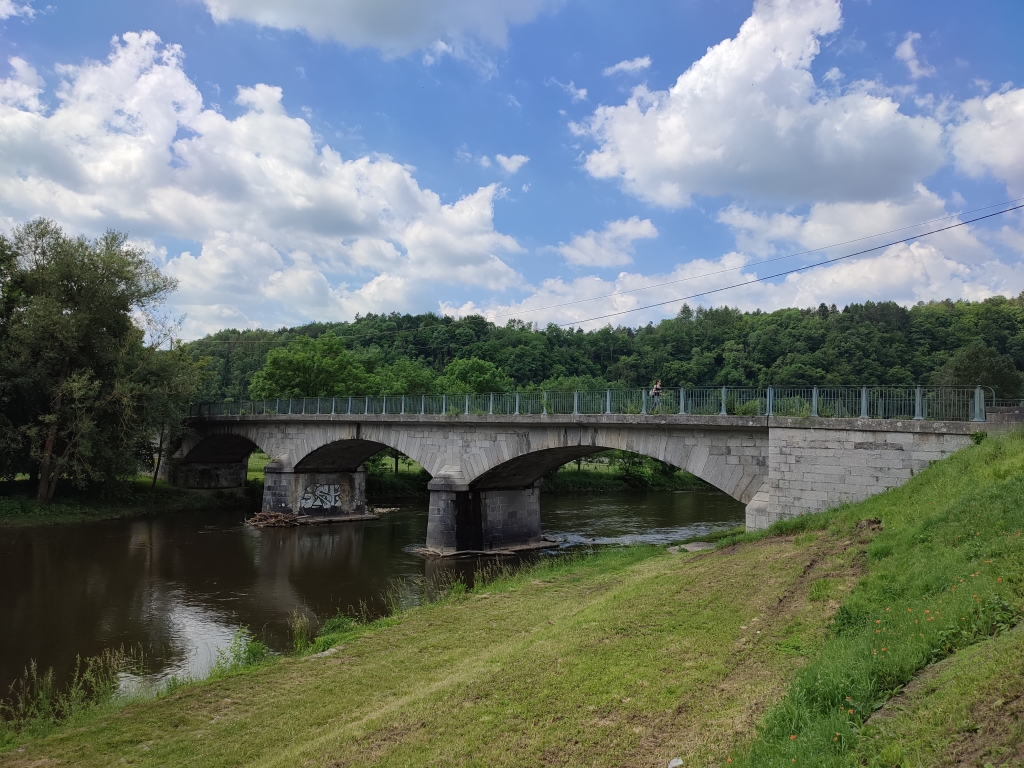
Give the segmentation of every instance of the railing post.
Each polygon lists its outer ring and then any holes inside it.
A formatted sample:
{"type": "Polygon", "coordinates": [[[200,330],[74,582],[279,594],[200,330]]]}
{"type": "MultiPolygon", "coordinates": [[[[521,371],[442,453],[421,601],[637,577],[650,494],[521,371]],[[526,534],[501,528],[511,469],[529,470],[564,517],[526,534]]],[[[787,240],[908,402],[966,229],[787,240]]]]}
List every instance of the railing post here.
{"type": "Polygon", "coordinates": [[[722,386],[721,391],[721,406],[720,415],[724,416],[727,415],[727,390],[726,386],[722,386]]]}
{"type": "Polygon", "coordinates": [[[986,421],[986,417],[984,407],[984,394],[980,385],[976,387],[974,394],[974,415],[971,422],[982,422],[986,421]]]}
{"type": "Polygon", "coordinates": [[[387,396],[383,395],[382,415],[386,415],[387,413],[387,396]]]}
{"type": "Polygon", "coordinates": [[[542,415],[547,415],[546,400],[546,391],[542,391],[542,415]]]}
{"type": "Polygon", "coordinates": [[[447,414],[447,398],[446,394],[442,394],[442,414],[445,415],[447,414]]]}
{"type": "Polygon", "coordinates": [[[514,415],[520,415],[520,393],[516,391],[515,396],[515,406],[514,415]]]}
{"type": "Polygon", "coordinates": [[[865,419],[869,418],[869,400],[868,389],[866,386],[862,386],[861,390],[860,411],[860,418],[865,419]]]}
{"type": "Polygon", "coordinates": [[[406,396],[403,394],[401,397],[401,408],[400,415],[405,415],[406,396]]]}
{"type": "Polygon", "coordinates": [[[606,389],[606,414],[610,415],[612,412],[612,394],[610,389],[606,389]]]}
{"type": "Polygon", "coordinates": [[[421,396],[421,415],[425,415],[425,394],[421,396]]]}
{"type": "Polygon", "coordinates": [[[923,420],[923,393],[922,388],[920,385],[916,387],[915,396],[915,414],[913,418],[915,420],[923,420]]]}
{"type": "Polygon", "coordinates": [[[468,415],[470,410],[470,395],[466,393],[465,398],[465,404],[464,415],[468,415]]]}
{"type": "Polygon", "coordinates": [[[365,397],[364,411],[364,415],[368,415],[369,413],[369,396],[365,397]]]}
{"type": "Polygon", "coordinates": [[[335,415],[336,413],[336,397],[332,397],[332,402],[331,415],[335,415]]]}
{"type": "Polygon", "coordinates": [[[774,389],[770,384],[767,389],[766,402],[766,415],[770,417],[774,415],[774,389]]]}
{"type": "Polygon", "coordinates": [[[679,414],[684,415],[686,414],[686,408],[685,410],[686,400],[686,391],[684,387],[680,388],[679,414]]]}
{"type": "Polygon", "coordinates": [[[814,385],[812,392],[812,410],[811,417],[819,417],[818,408],[818,387],[814,385]]]}
{"type": "Polygon", "coordinates": [[[642,396],[642,407],[641,414],[647,414],[647,389],[645,388],[641,390],[642,396]]]}
{"type": "Polygon", "coordinates": [[[578,398],[579,392],[574,390],[574,396],[573,415],[577,415],[579,413],[578,408],[578,398]]]}
{"type": "Polygon", "coordinates": [[[493,415],[494,399],[494,393],[490,393],[489,398],[489,406],[488,415],[493,415]]]}
{"type": "Polygon", "coordinates": [[[276,399],[275,411],[275,415],[280,415],[280,398],[276,399]]]}
{"type": "Polygon", "coordinates": [[[352,400],[353,400],[352,396],[348,396],[348,415],[352,415],[352,400]]]}

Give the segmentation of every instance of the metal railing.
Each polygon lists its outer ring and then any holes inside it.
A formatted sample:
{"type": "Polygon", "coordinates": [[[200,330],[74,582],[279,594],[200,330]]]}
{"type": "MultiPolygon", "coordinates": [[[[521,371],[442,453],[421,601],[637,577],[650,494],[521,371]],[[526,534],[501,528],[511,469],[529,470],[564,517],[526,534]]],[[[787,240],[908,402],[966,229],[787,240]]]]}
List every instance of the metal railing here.
{"type": "Polygon", "coordinates": [[[561,414],[714,415],[969,421],[985,422],[987,408],[995,403],[994,392],[987,388],[927,387],[844,387],[770,386],[765,388],[747,387],[707,387],[663,389],[657,398],[646,389],[577,391],[534,391],[476,394],[433,394],[276,399],[196,404],[191,407],[191,416],[332,415],[504,415],[508,416],[561,414]]]}

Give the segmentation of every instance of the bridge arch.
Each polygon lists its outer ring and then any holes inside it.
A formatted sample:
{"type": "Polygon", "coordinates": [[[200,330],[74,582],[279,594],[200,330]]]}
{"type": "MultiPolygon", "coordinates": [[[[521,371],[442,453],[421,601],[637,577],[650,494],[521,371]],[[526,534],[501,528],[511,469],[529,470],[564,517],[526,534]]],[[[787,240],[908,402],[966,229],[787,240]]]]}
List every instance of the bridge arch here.
{"type": "Polygon", "coordinates": [[[470,488],[476,490],[527,488],[549,472],[570,461],[606,450],[621,450],[656,459],[691,473],[743,503],[749,503],[767,480],[767,436],[754,432],[729,432],[695,429],[683,433],[656,428],[580,427],[532,430],[528,441],[518,443],[519,450],[466,476],[470,488]]]}

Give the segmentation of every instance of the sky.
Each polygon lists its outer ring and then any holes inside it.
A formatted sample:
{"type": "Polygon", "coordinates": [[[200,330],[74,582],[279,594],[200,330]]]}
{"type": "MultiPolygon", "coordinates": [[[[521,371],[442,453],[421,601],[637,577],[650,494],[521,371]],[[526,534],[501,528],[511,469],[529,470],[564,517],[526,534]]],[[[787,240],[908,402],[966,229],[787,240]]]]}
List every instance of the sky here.
{"type": "Polygon", "coordinates": [[[649,0],[638,4],[603,0],[109,0],[0,0],[0,231],[42,215],[89,237],[111,228],[126,232],[179,286],[168,303],[186,339],[224,328],[280,327],[385,312],[481,313],[497,322],[635,326],[675,315],[682,303],[766,310],[884,300],[901,302],[1015,296],[1024,289],[1024,215],[1018,210],[930,235],[924,233],[1004,209],[1024,194],[1024,3],[1014,0],[967,3],[957,0],[649,0]]]}

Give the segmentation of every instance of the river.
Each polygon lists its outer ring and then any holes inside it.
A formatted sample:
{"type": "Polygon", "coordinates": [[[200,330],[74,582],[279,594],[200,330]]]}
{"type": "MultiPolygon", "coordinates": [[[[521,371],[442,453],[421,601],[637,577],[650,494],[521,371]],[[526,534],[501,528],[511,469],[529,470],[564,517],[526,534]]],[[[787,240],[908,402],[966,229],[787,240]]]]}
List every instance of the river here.
{"type": "MultiPolygon", "coordinates": [[[[0,530],[0,698],[33,658],[42,670],[52,666],[58,680],[67,680],[77,655],[88,657],[108,648],[143,648],[152,676],[204,676],[241,624],[277,651],[289,648],[288,620],[296,611],[306,615],[313,625],[339,611],[377,615],[384,609],[384,593],[401,594],[405,602],[417,602],[429,582],[458,574],[471,583],[478,559],[426,559],[412,551],[426,540],[426,501],[414,501],[372,521],[296,528],[255,530],[243,524],[240,513],[156,515],[152,517],[0,530]]],[[[661,543],[735,526],[743,521],[744,506],[718,491],[654,491],[578,496],[542,495],[542,530],[558,543],[550,551],[581,545],[661,543]]]]}

